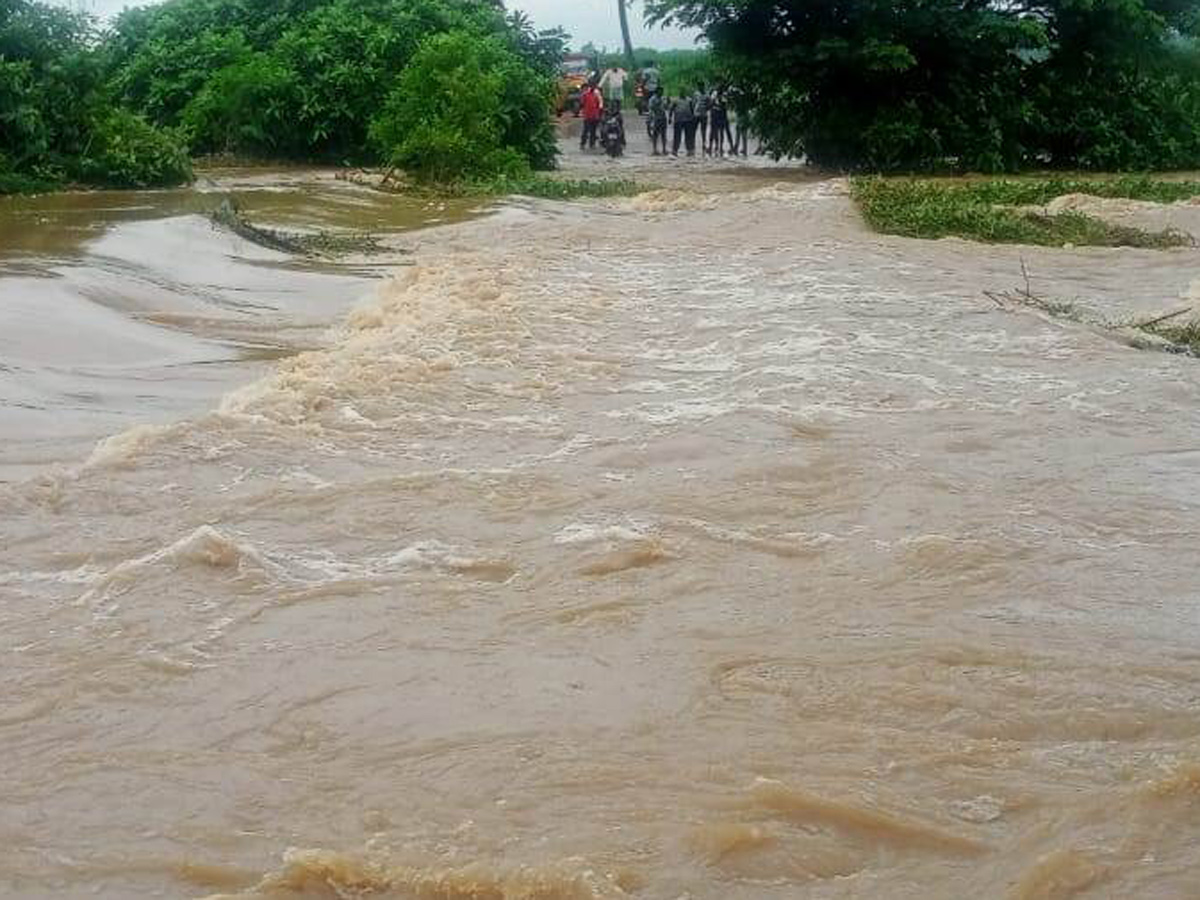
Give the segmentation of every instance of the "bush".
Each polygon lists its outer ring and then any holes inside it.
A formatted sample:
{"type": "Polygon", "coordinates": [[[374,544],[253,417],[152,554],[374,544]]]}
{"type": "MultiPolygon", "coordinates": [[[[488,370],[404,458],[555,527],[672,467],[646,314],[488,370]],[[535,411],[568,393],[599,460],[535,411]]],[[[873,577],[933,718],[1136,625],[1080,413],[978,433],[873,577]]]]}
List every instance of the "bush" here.
{"type": "Polygon", "coordinates": [[[172,184],[190,176],[181,141],[197,152],[229,152],[261,157],[368,163],[393,155],[403,142],[408,161],[430,177],[518,175],[553,163],[555,150],[547,100],[565,38],[560,32],[536,32],[522,14],[506,15],[497,0],[175,0],[123,12],[112,32],[100,32],[92,19],[34,0],[0,0],[0,156],[3,160],[4,187],[81,180],[98,185],[139,187],[172,184]],[[487,83],[470,85],[465,97],[443,85],[433,105],[418,102],[430,89],[421,79],[450,76],[452,59],[426,54],[423,74],[410,77],[407,91],[397,88],[410,62],[432,35],[454,34],[473,78],[487,83]],[[386,136],[389,118],[405,122],[402,142],[395,127],[383,142],[368,140],[372,120],[386,136]],[[500,98],[485,97],[488,88],[502,92],[500,98]]]}
{"type": "Polygon", "coordinates": [[[291,112],[296,104],[297,86],[292,72],[268,55],[257,53],[246,59],[216,72],[186,106],[181,117],[181,126],[193,153],[248,153],[254,155],[292,155],[302,140],[297,134],[298,124],[291,112]]]}
{"type": "Polygon", "coordinates": [[[529,66],[499,39],[458,31],[428,38],[404,72],[382,110],[371,125],[370,139],[382,157],[424,182],[448,182],[504,176],[517,178],[531,169],[551,167],[556,149],[549,118],[554,86],[550,79],[529,66]]]}
{"type": "Polygon", "coordinates": [[[144,119],[126,110],[114,109],[107,112],[92,125],[89,150],[79,163],[78,176],[87,183],[105,187],[144,188],[176,185],[191,180],[190,160],[183,144],[175,135],[149,125],[144,119]]]}
{"type": "Polygon", "coordinates": [[[0,6],[0,156],[4,178],[0,191],[38,190],[73,179],[99,185],[144,186],[177,183],[189,177],[187,158],[176,138],[127,113],[116,111],[104,90],[102,58],[94,46],[99,38],[91,19],[31,0],[5,0],[0,6]]]}
{"type": "MultiPolygon", "coordinates": [[[[224,152],[280,158],[366,163],[378,161],[368,135],[370,125],[396,87],[399,76],[428,37],[457,30],[502,41],[512,53],[534,68],[550,75],[562,45],[561,35],[535,32],[524,18],[515,14],[506,18],[494,0],[254,0],[168,0],[156,7],[124,12],[110,42],[111,82],[122,101],[158,125],[184,125],[195,152],[224,152]]],[[[457,140],[449,134],[445,149],[453,151],[457,140]]]]}
{"type": "Polygon", "coordinates": [[[17,173],[13,170],[11,161],[0,152],[0,195],[28,193],[36,193],[51,190],[56,186],[54,182],[45,181],[17,173]]]}

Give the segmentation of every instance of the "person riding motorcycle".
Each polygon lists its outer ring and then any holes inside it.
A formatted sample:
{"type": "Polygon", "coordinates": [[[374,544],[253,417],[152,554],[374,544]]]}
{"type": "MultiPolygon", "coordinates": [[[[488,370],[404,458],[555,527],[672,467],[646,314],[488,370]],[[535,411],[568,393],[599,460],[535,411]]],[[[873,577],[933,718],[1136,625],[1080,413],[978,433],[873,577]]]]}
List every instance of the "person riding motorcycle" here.
{"type": "Polygon", "coordinates": [[[600,127],[601,143],[608,155],[613,158],[619,157],[623,154],[626,144],[626,138],[624,121],[621,111],[621,104],[619,100],[612,100],[605,105],[603,122],[600,127]]]}

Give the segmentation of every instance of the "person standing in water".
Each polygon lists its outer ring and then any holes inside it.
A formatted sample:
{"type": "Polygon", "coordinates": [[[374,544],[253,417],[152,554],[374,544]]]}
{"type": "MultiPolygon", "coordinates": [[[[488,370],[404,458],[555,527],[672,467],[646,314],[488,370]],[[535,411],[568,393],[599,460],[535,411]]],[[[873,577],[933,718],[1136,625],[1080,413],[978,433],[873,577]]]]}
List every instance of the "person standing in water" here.
{"type": "Polygon", "coordinates": [[[724,156],[727,136],[732,150],[733,138],[729,131],[728,113],[725,96],[719,89],[713,93],[710,105],[710,139],[709,154],[715,156],[724,156]]]}
{"type": "Polygon", "coordinates": [[[686,144],[688,156],[694,156],[697,124],[694,102],[694,97],[684,94],[673,102],[671,106],[671,115],[674,126],[674,136],[672,156],[678,157],[681,142],[686,140],[686,144]]]}
{"type": "Polygon", "coordinates": [[[692,101],[696,125],[699,131],[702,154],[707,155],[708,151],[709,111],[710,102],[708,93],[704,84],[700,84],[694,93],[692,101]]]}
{"type": "Polygon", "coordinates": [[[581,94],[580,104],[584,122],[583,131],[580,144],[580,149],[594,149],[599,137],[599,127],[603,116],[604,102],[600,92],[594,82],[589,82],[584,88],[581,94]]]}
{"type": "Polygon", "coordinates": [[[619,102],[624,100],[624,88],[626,76],[626,72],[613,64],[605,73],[600,82],[600,86],[604,96],[604,100],[610,103],[615,100],[619,102]]]}
{"type": "Polygon", "coordinates": [[[648,117],[649,131],[654,156],[667,155],[668,105],[662,87],[658,86],[650,98],[648,108],[648,117]],[[661,142],[661,155],[659,150],[661,142]]]}

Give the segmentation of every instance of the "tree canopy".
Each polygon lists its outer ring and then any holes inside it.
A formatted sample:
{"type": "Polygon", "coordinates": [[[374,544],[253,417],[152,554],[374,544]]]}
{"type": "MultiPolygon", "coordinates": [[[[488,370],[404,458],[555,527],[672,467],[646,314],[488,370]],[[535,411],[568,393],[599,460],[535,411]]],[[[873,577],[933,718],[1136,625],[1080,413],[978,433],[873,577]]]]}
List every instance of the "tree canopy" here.
{"type": "Polygon", "coordinates": [[[812,162],[839,167],[885,170],[947,166],[991,171],[1037,165],[1095,168],[1187,167],[1200,163],[1200,90],[1191,74],[1194,49],[1189,40],[1200,20],[1200,2],[1187,0],[910,0],[901,4],[883,0],[647,0],[647,15],[655,23],[672,22],[704,30],[728,78],[737,83],[754,113],[755,126],[775,153],[804,153],[812,162]]]}
{"type": "MultiPolygon", "coordinates": [[[[397,133],[377,124],[403,106],[396,91],[420,92],[428,86],[406,69],[436,42],[453,34],[456,48],[486,47],[487,79],[503,72],[502,95],[465,112],[484,121],[476,136],[497,134],[512,165],[543,168],[553,163],[554,145],[549,113],[566,34],[536,31],[523,13],[507,13],[499,0],[181,0],[125,10],[109,30],[101,30],[93,20],[35,0],[1,0],[0,5],[0,191],[17,176],[39,182],[76,181],[144,186],[178,182],[188,176],[188,155],[223,153],[277,159],[366,163],[394,160],[399,146],[384,146],[378,136],[397,133]]],[[[485,173],[497,158],[485,147],[465,154],[459,177],[485,173]]],[[[466,81],[481,73],[461,66],[443,76],[460,79],[442,99],[460,91],[482,100],[466,81]]]]}
{"type": "Polygon", "coordinates": [[[176,137],[111,104],[104,87],[104,66],[96,49],[101,36],[90,18],[28,0],[6,0],[0,7],[0,191],[28,185],[52,184],[69,179],[107,186],[153,186],[176,183],[190,176],[188,156],[176,137]]]}

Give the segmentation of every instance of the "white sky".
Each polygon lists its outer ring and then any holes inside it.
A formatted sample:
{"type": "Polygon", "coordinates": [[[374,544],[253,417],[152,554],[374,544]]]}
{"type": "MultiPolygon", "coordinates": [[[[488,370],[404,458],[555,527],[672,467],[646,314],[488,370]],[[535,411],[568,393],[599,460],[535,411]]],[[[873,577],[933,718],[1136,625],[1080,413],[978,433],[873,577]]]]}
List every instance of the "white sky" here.
{"type": "MultiPolygon", "coordinates": [[[[578,47],[590,40],[598,47],[620,48],[621,38],[615,0],[508,0],[509,9],[522,9],[528,13],[539,28],[563,27],[572,34],[574,47],[578,47]]],[[[695,45],[694,35],[675,30],[649,29],[643,25],[641,4],[635,2],[629,16],[635,45],[665,48],[687,48],[695,45]]],[[[118,12],[126,6],[141,5],[133,0],[57,0],[63,5],[82,6],[100,15],[108,15],[118,12]]]]}

